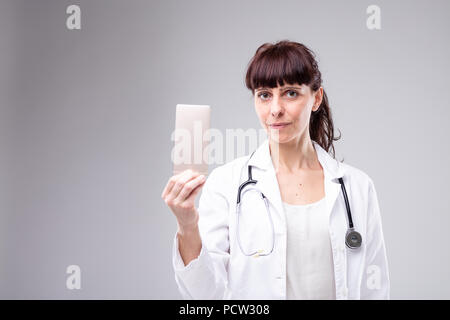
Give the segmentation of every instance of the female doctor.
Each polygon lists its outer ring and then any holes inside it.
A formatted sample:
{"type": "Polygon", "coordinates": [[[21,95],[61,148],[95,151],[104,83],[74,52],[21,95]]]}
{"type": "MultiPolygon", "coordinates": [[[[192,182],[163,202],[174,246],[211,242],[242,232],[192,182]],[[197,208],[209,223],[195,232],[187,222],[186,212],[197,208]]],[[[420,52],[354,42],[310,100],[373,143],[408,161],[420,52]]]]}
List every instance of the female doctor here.
{"type": "Polygon", "coordinates": [[[238,158],[212,170],[208,178],[191,170],[172,176],[163,190],[162,197],[176,217],[178,226],[173,243],[173,266],[178,287],[184,299],[389,299],[390,281],[379,206],[373,181],[366,173],[354,167],[334,160],[334,136],[331,112],[314,53],[302,44],[284,40],[274,44],[266,43],[259,47],[247,67],[246,86],[252,91],[256,113],[268,137],[251,155],[238,158]],[[197,211],[194,198],[202,190],[197,211]],[[333,149],[333,158],[328,152],[333,149]]]}

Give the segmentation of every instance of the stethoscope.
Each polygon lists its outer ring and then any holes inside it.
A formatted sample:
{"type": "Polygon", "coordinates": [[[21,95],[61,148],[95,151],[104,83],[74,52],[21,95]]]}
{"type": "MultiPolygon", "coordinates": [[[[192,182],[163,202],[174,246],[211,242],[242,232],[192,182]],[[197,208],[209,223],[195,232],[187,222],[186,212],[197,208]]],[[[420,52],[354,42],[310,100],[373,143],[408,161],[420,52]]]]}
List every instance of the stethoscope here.
{"type": "MultiPolygon", "coordinates": [[[[247,188],[242,194],[242,191],[247,185],[256,184],[257,180],[252,179],[252,166],[248,165],[248,162],[253,155],[256,149],[251,155],[247,161],[248,171],[248,179],[243,183],[239,186],[238,190],[236,210],[237,220],[236,231],[238,244],[242,253],[247,256],[266,256],[272,253],[274,247],[275,237],[274,227],[270,212],[268,200],[264,194],[260,191],[254,188],[252,189],[247,188]],[[265,253],[261,250],[254,251],[250,253],[245,252],[241,244],[240,238],[239,227],[239,218],[241,214],[240,205],[241,207],[241,199],[243,194],[250,190],[257,190],[261,195],[263,201],[264,201],[268,218],[270,222],[272,231],[272,244],[271,248],[269,252],[265,253]]],[[[348,228],[346,233],[345,242],[346,246],[351,249],[356,249],[360,247],[362,243],[362,238],[361,234],[354,229],[351,212],[349,204],[345,186],[342,178],[338,178],[339,182],[340,182],[346,207],[347,214],[348,220],[348,228]]]]}

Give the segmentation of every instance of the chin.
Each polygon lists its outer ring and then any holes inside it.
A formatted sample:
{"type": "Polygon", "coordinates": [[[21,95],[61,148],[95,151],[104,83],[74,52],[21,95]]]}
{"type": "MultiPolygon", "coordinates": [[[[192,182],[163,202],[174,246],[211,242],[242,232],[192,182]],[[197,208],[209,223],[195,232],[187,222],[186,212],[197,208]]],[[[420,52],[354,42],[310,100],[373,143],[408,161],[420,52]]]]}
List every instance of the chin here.
{"type": "Polygon", "coordinates": [[[284,143],[288,142],[293,138],[291,137],[293,136],[282,133],[278,135],[277,133],[273,134],[273,133],[269,131],[268,136],[271,141],[278,143],[284,143]]]}

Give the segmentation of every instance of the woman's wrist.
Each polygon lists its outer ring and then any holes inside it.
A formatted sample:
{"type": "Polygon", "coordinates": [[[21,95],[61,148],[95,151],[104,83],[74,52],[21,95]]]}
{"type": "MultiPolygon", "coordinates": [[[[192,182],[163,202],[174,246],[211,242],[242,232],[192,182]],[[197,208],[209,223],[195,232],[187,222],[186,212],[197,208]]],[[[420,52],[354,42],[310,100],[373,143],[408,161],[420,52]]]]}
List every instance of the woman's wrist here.
{"type": "Polygon", "coordinates": [[[189,235],[198,233],[198,225],[197,221],[191,224],[184,224],[182,225],[178,224],[178,231],[177,231],[180,236],[189,236],[189,235]]]}
{"type": "Polygon", "coordinates": [[[198,232],[198,224],[199,216],[197,212],[196,211],[195,217],[196,218],[191,221],[186,221],[180,222],[182,221],[177,220],[178,229],[178,233],[183,235],[184,234],[190,234],[198,232]]]}

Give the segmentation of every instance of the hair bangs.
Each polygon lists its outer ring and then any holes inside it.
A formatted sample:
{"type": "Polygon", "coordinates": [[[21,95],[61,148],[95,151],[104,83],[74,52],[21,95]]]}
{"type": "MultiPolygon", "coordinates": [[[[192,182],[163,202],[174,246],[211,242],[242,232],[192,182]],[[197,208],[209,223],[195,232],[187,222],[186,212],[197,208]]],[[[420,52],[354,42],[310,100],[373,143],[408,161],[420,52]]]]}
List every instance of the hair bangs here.
{"type": "Polygon", "coordinates": [[[255,89],[263,87],[273,88],[278,86],[282,86],[286,84],[309,84],[311,79],[310,75],[311,73],[305,60],[306,60],[299,51],[294,48],[288,48],[275,48],[269,49],[256,56],[254,60],[251,63],[246,83],[247,87],[254,93],[255,89]]]}

